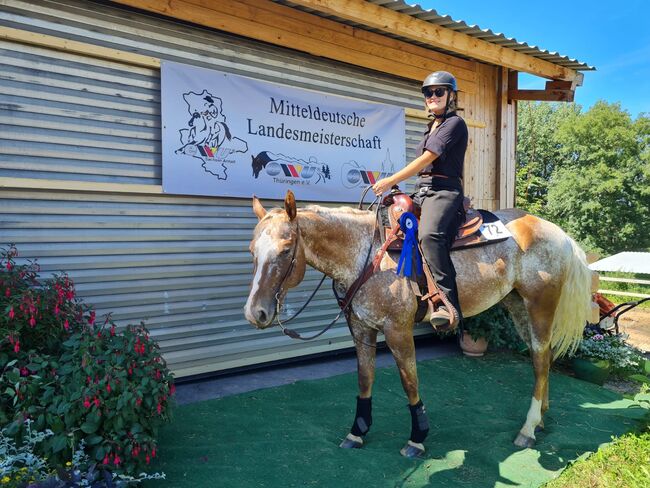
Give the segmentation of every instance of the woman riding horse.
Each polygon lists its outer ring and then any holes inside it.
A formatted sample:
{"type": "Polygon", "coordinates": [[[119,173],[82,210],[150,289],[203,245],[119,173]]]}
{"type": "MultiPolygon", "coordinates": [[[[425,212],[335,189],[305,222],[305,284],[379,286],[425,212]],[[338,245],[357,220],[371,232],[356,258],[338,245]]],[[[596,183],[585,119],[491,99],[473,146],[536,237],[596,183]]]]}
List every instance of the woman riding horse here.
{"type": "MultiPolygon", "coordinates": [[[[374,191],[380,195],[394,184],[418,173],[422,210],[420,236],[425,256],[437,280],[459,313],[461,302],[465,316],[475,315],[500,302],[508,308],[519,333],[530,348],[535,380],[530,406],[524,423],[514,441],[517,446],[532,447],[535,442],[535,430],[544,426],[543,416],[549,407],[549,370],[552,359],[575,350],[582,336],[585,321],[591,318],[592,273],[587,267],[584,252],[556,225],[517,209],[500,210],[495,213],[513,237],[497,244],[473,247],[449,254],[450,242],[457,230],[463,197],[461,180],[467,139],[467,125],[455,114],[456,86],[453,76],[445,72],[435,72],[425,79],[422,90],[428,107],[435,117],[419,148],[420,155],[402,170],[374,184],[374,191]],[[456,292],[455,276],[461,286],[456,292]]],[[[314,206],[298,209],[292,192],[288,190],[283,209],[266,210],[255,196],[252,209],[259,220],[250,247],[254,263],[254,275],[244,315],[255,327],[262,329],[272,326],[287,291],[302,282],[307,264],[331,277],[341,289],[349,290],[363,272],[369,251],[375,253],[382,245],[377,233],[374,213],[346,208],[327,208],[314,206]]],[[[396,362],[411,414],[411,434],[401,453],[409,457],[422,456],[429,427],[426,411],[419,395],[413,330],[419,300],[407,279],[394,273],[397,265],[386,253],[379,268],[356,292],[351,302],[348,322],[357,352],[359,391],[353,425],[340,447],[361,448],[372,423],[371,402],[374,379],[377,334],[382,332],[396,362]]],[[[439,311],[432,322],[454,321],[454,310],[439,311]]]]}
{"type": "Polygon", "coordinates": [[[430,321],[435,327],[455,327],[462,318],[456,282],[456,272],[450,257],[450,249],[463,217],[463,188],[462,183],[464,159],[468,143],[468,130],[464,121],[457,113],[457,83],[453,75],[443,70],[428,74],[423,83],[422,88],[426,106],[433,119],[428,125],[423,138],[416,150],[418,157],[397,173],[378,181],[373,187],[375,194],[381,195],[395,185],[417,174],[415,201],[421,206],[419,233],[420,244],[427,264],[440,289],[445,293],[455,310],[448,310],[444,305],[431,314],[430,321]]]}

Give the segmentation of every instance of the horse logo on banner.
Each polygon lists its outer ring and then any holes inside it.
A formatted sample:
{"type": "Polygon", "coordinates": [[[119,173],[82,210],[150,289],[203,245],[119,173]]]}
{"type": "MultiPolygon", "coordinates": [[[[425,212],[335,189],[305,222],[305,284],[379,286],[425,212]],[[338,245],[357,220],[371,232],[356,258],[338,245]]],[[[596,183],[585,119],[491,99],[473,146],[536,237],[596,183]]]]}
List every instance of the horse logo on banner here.
{"type": "Polygon", "coordinates": [[[248,151],[248,146],[247,142],[237,137],[233,137],[226,122],[226,118],[222,111],[222,100],[214,96],[205,89],[200,94],[192,92],[183,94],[190,117],[186,128],[179,130],[181,146],[174,153],[188,155],[200,159],[205,171],[215,176],[220,180],[226,180],[228,176],[226,164],[233,164],[237,161],[231,156],[235,153],[244,153],[248,151]]]}

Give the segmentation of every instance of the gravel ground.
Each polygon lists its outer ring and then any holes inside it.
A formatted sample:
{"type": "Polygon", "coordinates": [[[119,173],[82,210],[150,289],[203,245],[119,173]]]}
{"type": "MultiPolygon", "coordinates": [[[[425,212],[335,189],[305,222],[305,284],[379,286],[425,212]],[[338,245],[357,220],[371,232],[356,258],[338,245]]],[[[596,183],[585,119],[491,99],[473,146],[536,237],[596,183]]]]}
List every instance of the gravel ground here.
{"type": "Polygon", "coordinates": [[[623,314],[619,320],[619,325],[621,332],[629,334],[628,342],[646,353],[650,353],[650,309],[637,307],[623,314]]]}

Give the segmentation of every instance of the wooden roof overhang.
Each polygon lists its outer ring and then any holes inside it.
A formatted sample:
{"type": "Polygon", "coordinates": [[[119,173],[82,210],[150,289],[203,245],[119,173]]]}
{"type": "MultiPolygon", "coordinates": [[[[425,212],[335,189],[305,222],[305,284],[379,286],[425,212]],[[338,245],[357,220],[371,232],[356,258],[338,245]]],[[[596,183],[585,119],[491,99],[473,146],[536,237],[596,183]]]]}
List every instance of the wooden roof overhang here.
{"type": "Polygon", "coordinates": [[[582,73],[574,69],[559,65],[459,32],[362,0],[290,0],[297,8],[267,0],[129,0],[111,0],[116,3],[203,26],[367,68],[419,81],[432,71],[446,69],[454,72],[461,91],[474,92],[476,76],[472,61],[466,58],[507,68],[510,74],[508,84],[508,99],[516,100],[573,101],[574,89],[582,83],[582,73]],[[549,79],[544,90],[519,90],[516,83],[518,71],[528,73],[549,79]],[[363,26],[416,42],[417,45],[364,29],[363,26]],[[436,50],[457,53],[460,57],[445,54],[436,50]],[[352,26],[331,18],[345,20],[356,25],[352,26]],[[432,49],[422,47],[423,42],[432,49]]]}

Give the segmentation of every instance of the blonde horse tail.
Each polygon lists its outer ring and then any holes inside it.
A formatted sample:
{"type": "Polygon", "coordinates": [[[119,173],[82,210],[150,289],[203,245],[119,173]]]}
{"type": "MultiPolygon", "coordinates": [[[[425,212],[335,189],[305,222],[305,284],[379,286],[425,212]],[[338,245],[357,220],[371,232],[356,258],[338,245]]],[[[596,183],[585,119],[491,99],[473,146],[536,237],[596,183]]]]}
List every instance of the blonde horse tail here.
{"type": "Polygon", "coordinates": [[[552,329],[551,344],[554,359],[575,351],[581,341],[586,322],[591,316],[591,296],[592,272],[587,265],[585,254],[575,241],[566,235],[570,245],[567,250],[568,257],[562,289],[554,317],[552,329]]]}

